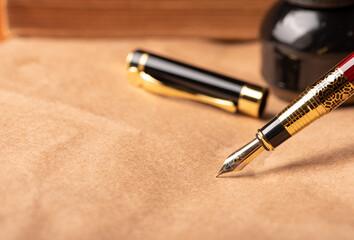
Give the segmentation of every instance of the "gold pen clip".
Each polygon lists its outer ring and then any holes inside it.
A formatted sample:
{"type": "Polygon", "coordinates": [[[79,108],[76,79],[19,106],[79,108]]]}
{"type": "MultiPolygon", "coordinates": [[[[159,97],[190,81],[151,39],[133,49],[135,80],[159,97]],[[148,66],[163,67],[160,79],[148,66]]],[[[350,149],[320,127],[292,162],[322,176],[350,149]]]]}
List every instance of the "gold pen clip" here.
{"type": "MultiPolygon", "coordinates": [[[[235,113],[237,109],[236,105],[231,101],[226,100],[213,97],[189,91],[183,91],[169,86],[152,77],[151,75],[145,73],[142,68],[140,62],[138,67],[128,66],[127,75],[128,80],[136,87],[141,87],[146,90],[157,94],[182,98],[186,99],[193,100],[208,104],[222,109],[230,112],[235,113]]],[[[145,59],[147,57],[142,56],[141,59],[145,59]]]]}

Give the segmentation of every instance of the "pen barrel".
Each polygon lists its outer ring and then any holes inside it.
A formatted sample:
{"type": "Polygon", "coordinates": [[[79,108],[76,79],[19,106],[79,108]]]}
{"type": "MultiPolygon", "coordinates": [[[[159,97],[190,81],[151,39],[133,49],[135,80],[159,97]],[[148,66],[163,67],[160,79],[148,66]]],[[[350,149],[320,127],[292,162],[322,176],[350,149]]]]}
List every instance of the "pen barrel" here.
{"type": "Polygon", "coordinates": [[[158,88],[152,89],[151,87],[144,89],[163,95],[186,98],[210,104],[224,109],[231,112],[241,112],[256,117],[262,114],[266,101],[268,90],[256,85],[247,83],[240,80],[223,75],[200,68],[140,50],[133,52],[128,62],[129,67],[136,67],[140,73],[142,72],[150,77],[159,83],[159,87],[163,85],[165,88],[158,88]],[[170,88],[168,91],[166,87],[170,88]]]}
{"type": "Polygon", "coordinates": [[[292,136],[317,119],[335,109],[354,94],[354,86],[348,79],[339,67],[333,69],[313,85],[305,90],[300,96],[277,116],[277,117],[285,128],[292,136]]]}
{"type": "Polygon", "coordinates": [[[226,100],[230,100],[237,103],[242,89],[246,84],[242,81],[219,74],[212,72],[176,61],[152,54],[149,54],[144,67],[144,72],[159,80],[167,85],[187,91],[192,91],[226,100]]]}
{"type": "Polygon", "coordinates": [[[290,137],[294,135],[319,118],[337,108],[341,104],[351,97],[354,93],[354,82],[353,78],[354,66],[354,55],[353,53],[345,59],[326,74],[311,86],[307,88],[304,92],[258,132],[257,136],[268,150],[272,150],[290,137]]]}

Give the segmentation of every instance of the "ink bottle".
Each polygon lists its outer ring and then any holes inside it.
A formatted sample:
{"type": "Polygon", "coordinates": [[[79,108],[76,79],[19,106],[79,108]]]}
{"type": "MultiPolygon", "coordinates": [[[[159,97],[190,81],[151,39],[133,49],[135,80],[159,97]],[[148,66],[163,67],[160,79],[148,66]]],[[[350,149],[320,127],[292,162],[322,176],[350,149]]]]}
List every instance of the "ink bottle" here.
{"type": "MultiPolygon", "coordinates": [[[[264,79],[269,83],[274,94],[284,100],[291,101],[297,97],[306,87],[311,85],[325,72],[332,68],[336,63],[354,51],[354,0],[284,0],[276,2],[266,15],[262,23],[260,36],[262,49],[262,65],[261,69],[264,79]]],[[[354,104],[354,98],[350,98],[346,103],[354,104]]]]}

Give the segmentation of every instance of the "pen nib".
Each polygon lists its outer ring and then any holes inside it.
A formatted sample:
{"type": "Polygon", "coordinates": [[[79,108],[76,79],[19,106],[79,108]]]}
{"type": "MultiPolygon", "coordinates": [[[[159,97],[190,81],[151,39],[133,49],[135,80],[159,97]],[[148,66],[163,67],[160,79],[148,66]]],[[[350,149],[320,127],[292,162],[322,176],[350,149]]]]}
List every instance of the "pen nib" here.
{"type": "Polygon", "coordinates": [[[217,177],[223,174],[230,172],[239,171],[241,170],[265,149],[263,147],[257,138],[252,141],[243,147],[231,154],[226,160],[216,176],[217,177]]]}
{"type": "Polygon", "coordinates": [[[217,174],[216,177],[218,177],[223,174],[229,172],[227,169],[227,165],[225,164],[224,164],[217,174]]]}

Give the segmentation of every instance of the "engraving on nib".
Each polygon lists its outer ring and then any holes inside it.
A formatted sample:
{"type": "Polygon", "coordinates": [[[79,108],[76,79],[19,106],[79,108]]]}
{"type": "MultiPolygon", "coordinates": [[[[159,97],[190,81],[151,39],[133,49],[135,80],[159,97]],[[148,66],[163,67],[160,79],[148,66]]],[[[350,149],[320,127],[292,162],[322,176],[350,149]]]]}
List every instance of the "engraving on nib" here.
{"type": "Polygon", "coordinates": [[[225,173],[236,171],[240,171],[241,170],[250,162],[264,150],[264,149],[259,140],[257,138],[252,141],[240,149],[236,151],[229,156],[224,163],[222,167],[219,171],[216,177],[225,173]]]}

